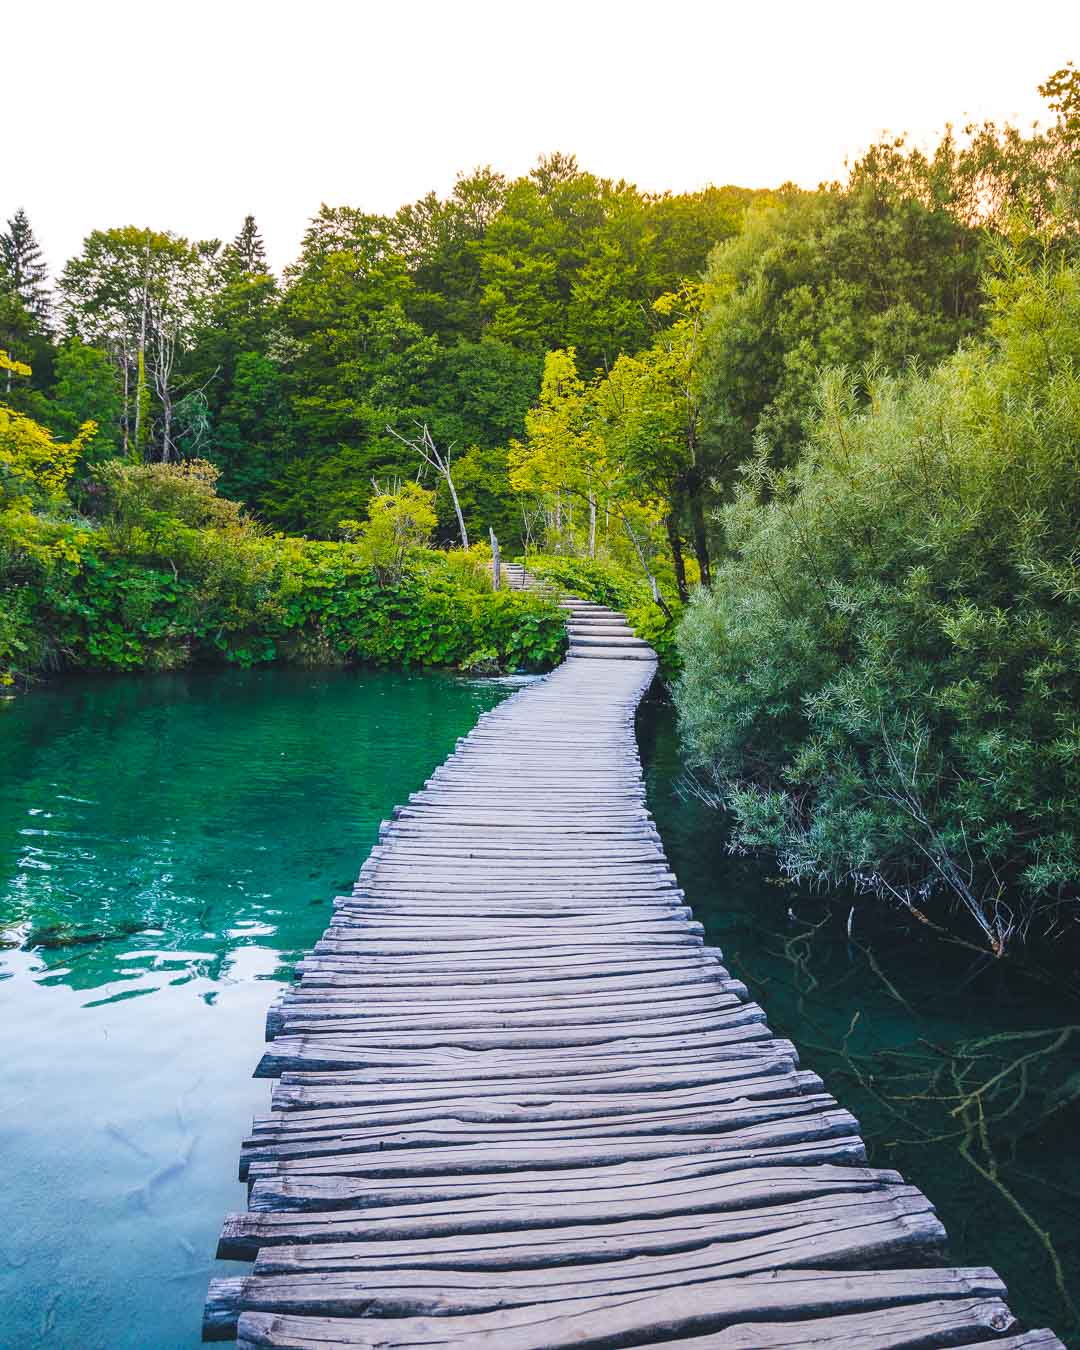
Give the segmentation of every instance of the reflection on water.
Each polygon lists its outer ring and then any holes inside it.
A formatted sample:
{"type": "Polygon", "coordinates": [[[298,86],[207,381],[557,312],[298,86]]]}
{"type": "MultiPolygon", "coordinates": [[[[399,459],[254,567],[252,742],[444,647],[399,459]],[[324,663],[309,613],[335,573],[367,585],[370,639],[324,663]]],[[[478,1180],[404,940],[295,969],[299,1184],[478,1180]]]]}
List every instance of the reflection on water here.
{"type": "Polygon", "coordinates": [[[727,963],[765,1007],[773,1031],[796,1042],[804,1065],[822,1074],[830,1091],[859,1118],[873,1165],[896,1168],[930,1195],[950,1235],[952,1260],[961,1265],[993,1265],[1010,1286],[1010,1306],[1031,1325],[1052,1325],[1068,1344],[1080,1346],[1080,1228],[1080,1014],[1075,965],[1057,952],[1031,952],[1025,964],[992,962],[934,938],[924,941],[866,899],[851,897],[835,908],[777,881],[768,863],[726,854],[722,816],[679,792],[680,763],[673,711],[657,697],[643,707],[638,726],[652,809],[674,869],[710,941],[723,948],[727,963]],[[848,908],[854,903],[853,941],[846,931],[848,908]]]}
{"type": "Polygon", "coordinates": [[[1,1345],[156,1350],[198,1346],[201,1308],[222,1217],[245,1202],[234,1175],[239,1141],[267,1100],[267,1084],[252,1080],[268,1004],[291,962],[326,926],[331,896],[349,887],[386,814],[421,783],[483,711],[504,697],[511,685],[433,675],[272,670],[61,682],[0,706],[0,1011],[5,1034],[0,1143],[5,1165],[0,1253],[1,1345]]]}

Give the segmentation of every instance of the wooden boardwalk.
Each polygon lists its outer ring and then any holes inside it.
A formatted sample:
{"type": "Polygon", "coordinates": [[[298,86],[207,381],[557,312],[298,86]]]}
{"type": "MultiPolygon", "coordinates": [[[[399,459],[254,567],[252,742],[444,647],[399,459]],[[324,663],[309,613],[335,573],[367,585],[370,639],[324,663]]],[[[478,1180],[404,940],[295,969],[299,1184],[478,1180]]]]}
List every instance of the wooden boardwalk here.
{"type": "Polygon", "coordinates": [[[1017,1334],[995,1272],[943,1264],[944,1232],[927,1199],[894,1172],[868,1167],[857,1124],[781,1039],[692,919],[646,807],[632,718],[656,666],[616,614],[572,602],[572,655],[552,674],[494,708],[383,830],[352,894],[336,900],[331,924],[268,1019],[269,1045],[257,1073],[279,1080],[240,1157],[250,1208],[226,1219],[219,1255],[255,1261],[252,1273],[212,1282],[203,1334],[276,1350],[477,1346],[497,1350],[665,1346],[682,1350],[819,1347],[1061,1346],[1049,1331],[1017,1334]]]}

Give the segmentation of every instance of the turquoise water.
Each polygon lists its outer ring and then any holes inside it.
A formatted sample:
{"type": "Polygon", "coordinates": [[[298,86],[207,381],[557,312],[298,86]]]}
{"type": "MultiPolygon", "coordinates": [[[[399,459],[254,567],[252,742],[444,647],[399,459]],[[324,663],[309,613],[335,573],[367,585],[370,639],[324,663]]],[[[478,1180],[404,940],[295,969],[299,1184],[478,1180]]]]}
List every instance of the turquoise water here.
{"type": "Polygon", "coordinates": [[[331,896],[349,888],[384,816],[422,782],[484,710],[506,696],[508,685],[426,674],[271,670],[91,680],[69,679],[0,705],[0,936],[0,1021],[4,1034],[0,1145],[4,1168],[0,1261],[0,1346],[162,1350],[199,1345],[201,1307],[210,1273],[237,1268],[211,1261],[223,1216],[245,1204],[235,1170],[240,1139],[267,1104],[268,1084],[250,1079],[262,1045],[264,1014],[292,960],[326,927],[331,896]]]}
{"type": "MultiPolygon", "coordinates": [[[[234,1165],[252,1114],[266,1109],[268,1086],[249,1077],[261,1050],[264,1013],[295,958],[326,926],[330,896],[349,887],[383,819],[511,686],[435,675],[272,670],[62,682],[0,705],[0,935],[0,1016],[5,1035],[0,1147],[5,1162],[0,1250],[0,1346],[195,1350],[207,1277],[238,1268],[211,1260],[223,1214],[245,1203],[234,1165]]],[[[767,864],[727,856],[721,817],[678,792],[682,770],[671,709],[653,701],[638,722],[651,799],[671,859],[708,933],[766,1006],[775,1031],[795,1039],[806,1062],[860,1118],[876,1164],[898,1167],[938,1203],[958,1264],[994,1264],[1010,1283],[1015,1311],[1080,1338],[1037,1227],[1049,1233],[1067,1291],[1080,1298],[1080,1061],[1076,1036],[1006,1078],[986,1099],[995,1164],[1010,1200],[975,1168],[988,1162],[977,1146],[965,1161],[951,1109],[1020,1054],[1048,1049],[1046,1030],[1080,1023],[1080,1008],[1059,948],[1019,966],[978,962],[970,952],[916,940],[860,903],[848,938],[845,915],[775,883],[767,864]],[[972,1038],[1033,1036],[967,1051],[972,1038]]]]}

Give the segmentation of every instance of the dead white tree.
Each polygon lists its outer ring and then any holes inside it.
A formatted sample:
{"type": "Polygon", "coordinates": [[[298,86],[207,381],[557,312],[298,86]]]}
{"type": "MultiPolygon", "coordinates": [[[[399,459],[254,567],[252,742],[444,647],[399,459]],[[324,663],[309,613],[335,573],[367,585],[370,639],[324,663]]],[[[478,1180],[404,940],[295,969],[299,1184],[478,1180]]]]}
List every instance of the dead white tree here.
{"type": "Polygon", "coordinates": [[[419,432],[418,436],[410,438],[401,434],[391,426],[386,426],[389,433],[411,449],[443,479],[446,483],[456,515],[463,549],[469,549],[468,536],[462,512],[451,472],[451,453],[454,443],[449,444],[445,451],[440,451],[436,445],[427,424],[415,423],[419,432]]]}

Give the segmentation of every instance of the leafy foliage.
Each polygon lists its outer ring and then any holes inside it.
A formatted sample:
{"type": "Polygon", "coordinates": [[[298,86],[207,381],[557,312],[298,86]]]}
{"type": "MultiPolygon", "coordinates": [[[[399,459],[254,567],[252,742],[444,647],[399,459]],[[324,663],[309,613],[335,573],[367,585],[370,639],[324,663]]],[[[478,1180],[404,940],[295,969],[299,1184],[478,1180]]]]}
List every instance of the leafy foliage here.
{"type": "MultiPolygon", "coordinates": [[[[435,521],[426,493],[417,487],[379,499],[374,519],[361,525],[359,542],[323,543],[271,536],[215,490],[217,470],[206,462],[142,465],[113,461],[99,467],[94,499],[100,522],[80,529],[30,510],[22,496],[0,513],[0,678],[9,683],[47,666],[113,670],[172,669],[199,661],[251,665],[272,660],[543,669],[558,659],[565,642],[564,618],[555,606],[535,596],[493,592],[476,557],[447,555],[414,546],[435,521]]],[[[40,427],[37,436],[50,455],[43,465],[31,460],[42,491],[55,480],[57,447],[40,427]]],[[[61,447],[68,456],[58,472],[68,472],[78,448],[61,447]]]]}
{"type": "Polygon", "coordinates": [[[1000,249],[991,289],[990,343],[961,351],[930,374],[832,373],[819,385],[817,421],[804,457],[790,470],[771,469],[767,444],[722,516],[731,551],[710,592],[695,595],[679,637],[684,671],[677,698],[686,741],[735,816],[738,845],[775,847],[788,876],[815,883],[849,881],[903,904],[920,920],[941,925],[956,906],[995,953],[1037,920],[1049,924],[1080,892],[1080,745],[1075,722],[1080,689],[1080,577],[1076,535],[1080,499],[1080,267],[1065,265],[1048,250],[1033,264],[1028,247],[1000,249]]]}
{"type": "MultiPolygon", "coordinates": [[[[395,585],[400,582],[409,553],[429,542],[437,521],[434,505],[434,494],[409,481],[395,492],[379,494],[370,501],[368,521],[356,525],[355,534],[362,555],[374,568],[382,583],[395,585]]],[[[342,527],[352,526],[356,522],[342,522],[342,527]]]]}

